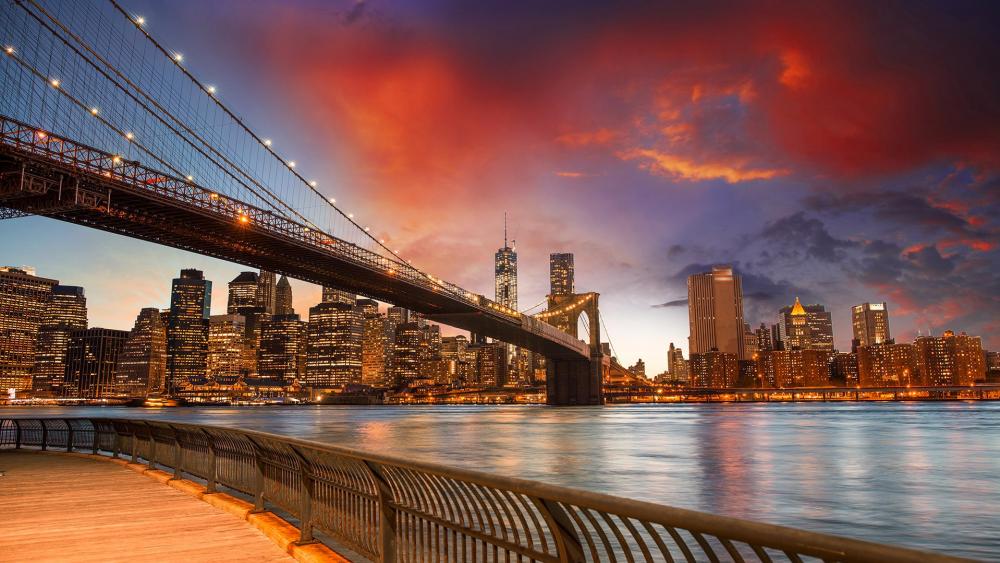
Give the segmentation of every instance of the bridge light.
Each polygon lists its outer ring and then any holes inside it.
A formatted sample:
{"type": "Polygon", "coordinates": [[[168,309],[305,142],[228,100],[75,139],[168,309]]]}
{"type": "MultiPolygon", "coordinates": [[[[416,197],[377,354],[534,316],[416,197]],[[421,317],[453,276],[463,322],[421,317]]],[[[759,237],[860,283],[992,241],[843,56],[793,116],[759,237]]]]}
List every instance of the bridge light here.
{"type": "MultiPolygon", "coordinates": [[[[188,182],[193,182],[194,178],[192,175],[187,175],[186,178],[188,182]]],[[[213,196],[216,194],[212,194],[213,196]]]]}
{"type": "Polygon", "coordinates": [[[125,136],[130,141],[134,139],[134,134],[131,132],[127,132],[125,136]]]}
{"type": "Polygon", "coordinates": [[[121,162],[121,158],[118,156],[114,156],[112,159],[112,163],[115,164],[117,164],[121,162]]]}
{"type": "Polygon", "coordinates": [[[272,142],[271,139],[265,139],[264,138],[263,143],[266,147],[270,147],[272,146],[272,142]]]}
{"type": "Polygon", "coordinates": [[[217,91],[216,87],[214,86],[209,86],[206,88],[207,92],[211,95],[214,95],[217,91]]]}
{"type": "Polygon", "coordinates": [[[314,188],[317,187],[318,184],[317,181],[314,180],[309,182],[309,185],[314,188]]]}
{"type": "Polygon", "coordinates": [[[293,168],[294,169],[296,165],[296,162],[294,161],[288,161],[287,164],[289,168],[293,168]]]}
{"type": "Polygon", "coordinates": [[[61,81],[57,79],[52,79],[51,78],[50,83],[54,88],[59,88],[61,83],[61,81]]]}
{"type": "Polygon", "coordinates": [[[44,140],[47,138],[47,134],[43,131],[38,131],[37,133],[36,131],[36,135],[40,140],[44,140]]]}
{"type": "Polygon", "coordinates": [[[364,228],[365,232],[369,232],[370,231],[370,227],[369,226],[365,226],[364,228]]]}
{"type": "Polygon", "coordinates": [[[215,193],[211,193],[210,195],[210,199],[214,199],[212,200],[218,199],[219,195],[215,193]]]}
{"type": "Polygon", "coordinates": [[[4,50],[6,54],[11,55],[13,55],[15,51],[14,47],[10,46],[6,46],[4,50]]]}
{"type": "Polygon", "coordinates": [[[100,110],[96,107],[94,107],[90,109],[90,113],[95,116],[98,115],[99,111],[100,110]]]}
{"type": "Polygon", "coordinates": [[[353,213],[348,213],[348,217],[349,219],[353,219],[354,216],[353,213]]]}
{"type": "Polygon", "coordinates": [[[239,218],[239,222],[243,224],[245,224],[249,222],[249,217],[245,214],[241,214],[239,218]]]}
{"type": "Polygon", "coordinates": [[[146,19],[142,16],[136,16],[134,20],[136,24],[140,27],[145,25],[146,23],[146,19]]]}
{"type": "Polygon", "coordinates": [[[385,244],[385,240],[383,239],[379,239],[379,243],[381,244],[385,244]]]}
{"type": "Polygon", "coordinates": [[[178,63],[179,63],[183,62],[184,58],[182,54],[180,53],[174,53],[173,59],[178,63]]]}
{"type": "Polygon", "coordinates": [[[329,202],[332,204],[334,204],[336,203],[336,199],[334,198],[329,198],[329,202]]]}

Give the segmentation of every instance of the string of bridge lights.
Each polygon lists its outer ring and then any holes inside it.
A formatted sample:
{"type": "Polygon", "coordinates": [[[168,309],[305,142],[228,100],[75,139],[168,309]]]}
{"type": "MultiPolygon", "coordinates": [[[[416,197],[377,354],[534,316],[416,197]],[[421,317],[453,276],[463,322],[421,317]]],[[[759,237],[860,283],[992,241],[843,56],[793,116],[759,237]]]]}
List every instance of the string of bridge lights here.
{"type": "Polygon", "coordinates": [[[547,318],[564,314],[581,306],[589,300],[593,299],[593,293],[588,293],[579,297],[570,303],[561,305],[557,308],[543,311],[533,316],[537,318],[547,318]]]}
{"type": "MultiPolygon", "coordinates": [[[[412,260],[407,260],[400,256],[401,250],[390,248],[384,237],[377,238],[371,234],[371,227],[357,222],[353,213],[346,213],[336,205],[337,200],[332,197],[327,198],[317,190],[319,184],[317,180],[308,180],[296,170],[298,162],[282,157],[274,149],[273,139],[261,137],[232,112],[218,97],[218,88],[214,85],[205,84],[193,75],[184,64],[185,56],[178,51],[168,51],[146,30],[147,20],[143,15],[130,14],[120,6],[116,0],[108,1],[125,17],[163,54],[186,76],[200,89],[205,92],[214,103],[228,115],[247,133],[270,154],[285,166],[289,171],[338,212],[379,246],[420,274],[430,278],[431,276],[412,266],[412,260]]],[[[322,231],[316,224],[311,225],[316,229],[322,231]]]]}

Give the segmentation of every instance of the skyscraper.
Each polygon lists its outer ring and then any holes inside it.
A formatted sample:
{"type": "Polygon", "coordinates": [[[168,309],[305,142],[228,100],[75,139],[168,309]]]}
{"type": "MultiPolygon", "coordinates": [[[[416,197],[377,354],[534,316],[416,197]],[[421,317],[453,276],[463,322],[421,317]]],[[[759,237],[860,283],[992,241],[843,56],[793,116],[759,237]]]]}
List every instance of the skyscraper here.
{"type": "Polygon", "coordinates": [[[122,395],[117,388],[116,369],[120,353],[129,333],[125,331],[100,328],[91,328],[72,331],[67,356],[67,370],[63,391],[66,396],[84,398],[105,398],[122,395]]]}
{"type": "Polygon", "coordinates": [[[571,253],[552,253],[550,256],[550,295],[570,295],[575,293],[574,280],[574,255],[571,253]]]}
{"type": "Polygon", "coordinates": [[[227,314],[243,314],[244,309],[258,307],[258,300],[257,296],[259,283],[259,277],[257,273],[253,272],[242,272],[228,284],[229,289],[227,309],[227,314]]]}
{"type": "Polygon", "coordinates": [[[418,378],[421,350],[422,331],[420,325],[414,322],[404,322],[396,326],[393,351],[393,368],[394,386],[402,388],[408,386],[418,378]]]}
{"type": "Polygon", "coordinates": [[[155,308],[143,308],[138,315],[133,327],[128,336],[119,355],[116,376],[119,391],[128,397],[145,397],[151,394],[163,393],[164,389],[167,360],[167,345],[166,326],[162,323],[160,311],[155,308]]]}
{"type": "Polygon", "coordinates": [[[0,267],[0,393],[6,393],[9,388],[19,391],[31,389],[35,366],[39,332],[39,328],[45,319],[47,309],[52,297],[52,288],[59,283],[55,280],[37,277],[22,269],[7,267],[0,267]]]}
{"type": "Polygon", "coordinates": [[[294,314],[292,294],[292,289],[289,281],[287,277],[282,275],[276,285],[275,292],[275,315],[290,315],[294,314]]]}
{"type": "Polygon", "coordinates": [[[881,344],[891,340],[888,317],[888,313],[886,303],[866,303],[854,306],[852,311],[853,347],[881,344]]]}
{"type": "Polygon", "coordinates": [[[517,310],[517,255],[515,249],[508,245],[506,230],[506,217],[505,220],[504,246],[495,253],[495,298],[496,302],[513,310],[517,310]]]}
{"type": "Polygon", "coordinates": [[[733,354],[739,359],[744,359],[744,329],[741,278],[735,274],[730,266],[715,266],[711,272],[691,275],[688,279],[688,297],[690,332],[689,351],[691,355],[705,353],[715,349],[723,353],[733,354]]]}
{"type": "Polygon", "coordinates": [[[833,351],[833,335],[831,314],[821,304],[802,305],[797,296],[793,305],[780,308],[778,323],[782,346],[784,350],[801,349],[833,351]]]}
{"type": "Polygon", "coordinates": [[[225,315],[212,315],[210,319],[208,343],[207,374],[210,379],[222,385],[233,385],[241,377],[248,377],[256,372],[256,357],[252,337],[248,337],[246,327],[246,318],[239,314],[227,314],[225,315]]]}
{"type": "Polygon", "coordinates": [[[61,397],[67,365],[67,355],[71,331],[87,329],[87,308],[83,287],[55,285],[52,289],[52,297],[46,309],[43,322],[39,328],[37,359],[33,382],[34,391],[61,397]]]}
{"type": "Polygon", "coordinates": [[[350,303],[326,301],[309,309],[309,318],[307,332],[307,347],[306,370],[304,381],[309,387],[324,388],[337,387],[362,381],[362,351],[364,320],[360,308],[355,305],[350,303]]]}
{"type": "Polygon", "coordinates": [[[272,315],[276,313],[275,312],[276,274],[272,272],[264,270],[260,270],[256,296],[258,306],[263,308],[265,313],[272,315]]]}
{"type": "Polygon", "coordinates": [[[258,351],[258,373],[260,377],[280,381],[285,385],[303,376],[306,354],[306,327],[297,314],[289,315],[275,315],[262,322],[261,329],[260,347],[258,351]]]}
{"type": "Polygon", "coordinates": [[[683,358],[683,349],[676,347],[671,341],[668,351],[668,367],[667,371],[673,380],[680,381],[687,381],[689,377],[687,361],[683,358]]]}
{"type": "Polygon", "coordinates": [[[212,283],[204,278],[203,272],[195,269],[181,270],[180,277],[173,279],[169,317],[167,329],[168,343],[167,347],[168,363],[167,392],[172,394],[182,389],[191,377],[205,377],[207,368],[208,333],[211,304],[211,291],[212,283]]]}
{"type": "Polygon", "coordinates": [[[362,339],[362,373],[361,382],[367,385],[380,386],[389,386],[391,382],[391,344],[393,340],[390,327],[392,326],[386,316],[376,310],[372,311],[363,307],[364,321],[362,339]]]}

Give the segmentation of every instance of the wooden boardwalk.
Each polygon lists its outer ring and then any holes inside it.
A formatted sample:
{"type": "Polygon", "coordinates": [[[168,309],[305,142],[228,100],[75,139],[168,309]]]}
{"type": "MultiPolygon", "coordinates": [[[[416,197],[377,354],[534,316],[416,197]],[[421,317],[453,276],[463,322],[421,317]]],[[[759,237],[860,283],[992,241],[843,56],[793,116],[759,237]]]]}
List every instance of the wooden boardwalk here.
{"type": "Polygon", "coordinates": [[[193,497],[122,466],[104,461],[56,454],[5,451],[0,453],[0,502],[0,562],[85,561],[173,561],[189,563],[203,561],[294,561],[289,555],[245,521],[193,497]]]}

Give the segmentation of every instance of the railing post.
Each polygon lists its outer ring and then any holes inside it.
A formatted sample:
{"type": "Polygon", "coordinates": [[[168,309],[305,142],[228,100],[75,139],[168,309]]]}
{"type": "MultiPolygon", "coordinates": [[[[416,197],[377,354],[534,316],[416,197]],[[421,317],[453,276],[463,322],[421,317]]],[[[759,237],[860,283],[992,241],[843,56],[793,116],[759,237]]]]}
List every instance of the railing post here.
{"type": "Polygon", "coordinates": [[[393,501],[394,500],[392,490],[388,482],[382,474],[380,466],[375,462],[364,460],[363,463],[378,488],[378,506],[379,520],[378,539],[380,563],[395,563],[397,559],[396,547],[397,529],[397,513],[393,501]]]}
{"type": "Polygon", "coordinates": [[[131,463],[138,463],[137,446],[137,435],[133,426],[131,434],[131,463]]]}
{"type": "Polygon", "coordinates": [[[264,485],[263,462],[260,453],[260,446],[252,439],[248,436],[244,435],[244,437],[251,443],[254,454],[254,461],[256,472],[254,487],[254,507],[251,513],[265,512],[264,499],[264,485]]]}
{"type": "Polygon", "coordinates": [[[314,492],[314,480],[312,476],[311,465],[301,453],[293,447],[290,448],[298,461],[300,475],[303,485],[302,492],[300,498],[300,512],[299,516],[300,526],[300,539],[295,543],[301,544],[315,543],[313,535],[312,501],[314,492]]]}
{"type": "Polygon", "coordinates": [[[583,563],[585,559],[582,545],[574,530],[573,525],[568,515],[558,503],[545,499],[533,497],[529,497],[532,502],[543,516],[556,542],[560,561],[570,563],[583,563]]]}
{"type": "Polygon", "coordinates": [[[182,479],[183,465],[183,450],[181,446],[177,428],[171,425],[170,427],[173,432],[175,459],[173,477],[175,479],[182,479]]]}
{"type": "Polygon", "coordinates": [[[92,441],[92,451],[93,455],[97,455],[99,451],[99,433],[98,426],[92,418],[88,421],[91,423],[92,427],[93,440],[92,441]]]}
{"type": "Polygon", "coordinates": [[[67,439],[66,452],[72,452],[73,448],[73,440],[74,436],[73,433],[73,429],[69,419],[63,419],[67,426],[67,439]]]}
{"type": "Polygon", "coordinates": [[[47,431],[47,427],[45,423],[45,419],[39,419],[42,427],[41,448],[42,451],[45,451],[47,448],[47,442],[48,436],[47,431]]]}
{"type": "Polygon", "coordinates": [[[144,423],[147,428],[149,437],[150,453],[149,458],[147,461],[148,468],[152,470],[156,469],[156,441],[154,433],[152,427],[144,423]]]}
{"type": "Polygon", "coordinates": [[[213,437],[205,429],[201,429],[201,432],[206,436],[209,452],[209,461],[210,469],[206,487],[206,493],[217,493],[217,464],[215,444],[213,437]]]}
{"type": "Polygon", "coordinates": [[[14,419],[15,431],[15,449],[20,449],[22,441],[22,431],[21,426],[18,419],[14,419]]]}

